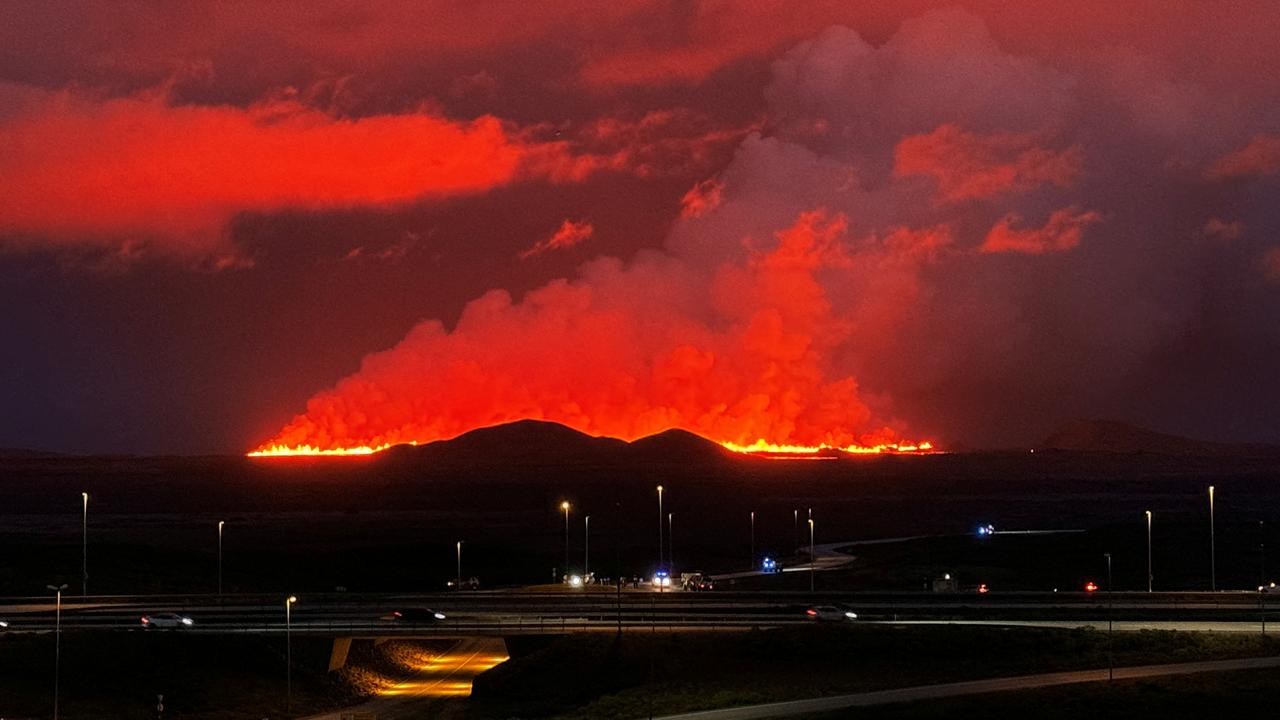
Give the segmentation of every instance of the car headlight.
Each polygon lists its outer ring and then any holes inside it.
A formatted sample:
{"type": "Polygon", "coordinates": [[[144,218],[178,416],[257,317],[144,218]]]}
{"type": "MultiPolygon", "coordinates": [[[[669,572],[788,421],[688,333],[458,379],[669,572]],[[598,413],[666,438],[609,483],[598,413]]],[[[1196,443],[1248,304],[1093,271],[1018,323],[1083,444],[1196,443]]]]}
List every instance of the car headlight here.
{"type": "Polygon", "coordinates": [[[849,611],[844,613],[845,617],[851,619],[856,619],[858,615],[854,612],[849,611]]]}
{"type": "Polygon", "coordinates": [[[446,618],[446,615],[442,613],[438,612],[436,612],[435,614],[434,612],[434,617],[439,620],[442,620],[446,618]]]}
{"type": "Polygon", "coordinates": [[[181,620],[181,624],[189,626],[193,625],[193,620],[190,618],[182,618],[181,620]]]}

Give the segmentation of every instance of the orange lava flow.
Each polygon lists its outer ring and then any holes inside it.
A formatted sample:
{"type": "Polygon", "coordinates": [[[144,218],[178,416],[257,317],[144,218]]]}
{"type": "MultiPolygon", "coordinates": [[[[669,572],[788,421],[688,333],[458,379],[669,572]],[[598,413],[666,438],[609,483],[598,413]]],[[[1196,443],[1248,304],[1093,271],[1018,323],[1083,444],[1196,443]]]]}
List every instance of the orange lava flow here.
{"type": "Polygon", "coordinates": [[[289,446],[279,445],[270,445],[248,453],[247,457],[278,457],[301,456],[368,456],[389,448],[391,444],[384,444],[376,447],[366,446],[361,446],[349,448],[339,448],[325,449],[308,445],[289,446]]]}
{"type": "MultiPolygon", "coordinates": [[[[748,455],[766,455],[778,457],[793,456],[801,457],[815,455],[824,451],[835,451],[848,454],[862,455],[885,454],[929,454],[938,452],[930,441],[922,441],[914,443],[893,443],[864,446],[859,445],[835,446],[825,444],[814,446],[769,443],[762,438],[748,445],[743,445],[731,442],[717,443],[733,452],[748,455]]],[[[269,445],[247,453],[248,457],[344,456],[369,456],[391,447],[389,443],[374,447],[368,446],[324,449],[308,445],[291,446],[269,445]]],[[[417,445],[417,441],[404,444],[417,445]]]]}

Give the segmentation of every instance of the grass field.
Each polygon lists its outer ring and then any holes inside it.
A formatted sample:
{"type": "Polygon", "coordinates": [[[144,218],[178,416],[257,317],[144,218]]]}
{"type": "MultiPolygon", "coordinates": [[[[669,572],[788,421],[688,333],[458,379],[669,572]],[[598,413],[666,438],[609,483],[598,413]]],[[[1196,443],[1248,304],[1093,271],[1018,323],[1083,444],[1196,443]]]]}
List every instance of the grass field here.
{"type": "MultiPolygon", "coordinates": [[[[1107,634],[1094,631],[948,627],[832,626],[707,635],[632,634],[621,637],[571,636],[496,668],[478,679],[470,715],[475,720],[516,717],[597,718],[640,717],[659,714],[977,678],[1103,667],[1107,664],[1107,634]]],[[[1114,649],[1117,666],[1280,654],[1280,639],[1174,632],[1117,633],[1114,649]]]]}
{"type": "Polygon", "coordinates": [[[854,709],[807,716],[806,720],[922,720],[945,717],[949,720],[975,720],[996,717],[1047,720],[1127,720],[1131,718],[1159,718],[1163,720],[1201,720],[1208,718],[1274,717],[1280,709],[1280,678],[1274,670],[1253,670],[1221,673],[1208,673],[1166,678],[1116,682],[1112,684],[1095,683],[1044,689],[854,709]]]}

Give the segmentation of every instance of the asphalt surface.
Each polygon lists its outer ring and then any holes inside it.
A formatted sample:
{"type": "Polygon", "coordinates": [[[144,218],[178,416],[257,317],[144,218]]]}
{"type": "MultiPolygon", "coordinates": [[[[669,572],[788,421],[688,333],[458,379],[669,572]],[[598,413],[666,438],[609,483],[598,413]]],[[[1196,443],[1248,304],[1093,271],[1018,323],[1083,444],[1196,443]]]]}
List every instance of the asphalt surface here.
{"type": "MultiPolygon", "coordinates": [[[[859,614],[859,622],[1015,624],[1054,627],[1106,626],[1109,617],[1117,630],[1157,628],[1259,632],[1264,611],[1270,623],[1280,623],[1279,596],[1262,597],[1255,593],[1117,593],[1109,599],[1105,593],[1003,593],[975,594],[886,593],[656,592],[646,590],[618,592],[594,590],[547,592],[492,592],[359,596],[340,594],[302,596],[293,608],[290,627],[295,634],[356,637],[412,636],[453,638],[635,629],[682,631],[730,630],[812,623],[804,613],[809,606],[827,604],[846,606],[859,614]],[[392,611],[428,607],[448,616],[438,622],[405,622],[392,620],[392,611]]],[[[194,625],[176,632],[228,634],[276,634],[285,632],[284,598],[208,596],[93,597],[63,602],[61,626],[64,632],[141,631],[141,615],[174,612],[193,618],[194,625]]],[[[45,598],[0,599],[0,619],[9,622],[8,633],[47,633],[55,627],[54,605],[45,598]]]]}
{"type": "MultiPolygon", "coordinates": [[[[826,712],[842,709],[970,695],[1033,689],[1072,684],[1106,681],[1110,678],[1108,669],[1100,669],[981,680],[911,687],[794,701],[790,701],[662,716],[659,720],[761,720],[826,712]]],[[[1273,668],[1280,667],[1280,657],[1242,659],[1115,668],[1114,679],[1125,680],[1199,673],[1273,668]]]]}

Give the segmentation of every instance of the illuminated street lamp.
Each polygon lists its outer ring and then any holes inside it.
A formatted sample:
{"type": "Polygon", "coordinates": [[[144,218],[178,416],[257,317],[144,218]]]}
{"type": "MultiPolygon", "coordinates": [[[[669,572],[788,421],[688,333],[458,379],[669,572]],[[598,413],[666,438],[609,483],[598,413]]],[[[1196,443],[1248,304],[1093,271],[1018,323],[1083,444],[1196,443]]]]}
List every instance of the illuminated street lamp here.
{"type": "Polygon", "coordinates": [[[287,710],[291,708],[291,672],[292,668],[291,655],[291,606],[297,602],[296,596],[290,595],[285,599],[286,623],[286,675],[287,687],[286,704],[287,710]]]}
{"type": "Polygon", "coordinates": [[[218,593],[220,597],[223,593],[223,534],[225,521],[220,520],[217,525],[218,539],[218,593]]]}
{"type": "Polygon", "coordinates": [[[463,541],[459,540],[456,544],[456,570],[455,591],[461,591],[462,587],[461,582],[461,552],[463,541]]]}
{"type": "Polygon", "coordinates": [[[1214,486],[1210,485],[1208,489],[1208,493],[1210,514],[1211,536],[1211,591],[1216,591],[1216,550],[1215,539],[1214,516],[1214,486]]]}
{"type": "Polygon", "coordinates": [[[673,513],[669,512],[667,516],[668,526],[668,541],[667,545],[668,553],[668,572],[671,572],[674,568],[674,545],[673,522],[673,513]]]}
{"type": "Polygon", "coordinates": [[[1147,547],[1148,591],[1150,594],[1152,591],[1153,578],[1152,567],[1152,512],[1148,509],[1145,513],[1147,525],[1147,547]]]}
{"type": "Polygon", "coordinates": [[[56,596],[55,645],[55,665],[54,686],[53,719],[57,720],[59,713],[59,686],[60,664],[60,643],[61,629],[60,624],[61,594],[67,587],[66,583],[58,586],[46,585],[47,589],[55,592],[56,596]]]}
{"type": "Polygon", "coordinates": [[[1107,563],[1107,588],[1108,610],[1108,639],[1109,681],[1114,679],[1113,633],[1113,598],[1112,575],[1112,557],[1110,553],[1104,553],[1107,563]]]}
{"type": "Polygon", "coordinates": [[[658,564],[660,570],[664,562],[663,539],[663,493],[664,489],[661,484],[656,487],[657,492],[658,506],[658,511],[659,551],[658,564]]]}
{"type": "Polygon", "coordinates": [[[82,518],[82,596],[87,596],[87,580],[88,576],[87,569],[87,509],[90,495],[86,492],[82,492],[83,509],[82,518]]]}
{"type": "Polygon", "coordinates": [[[566,579],[569,574],[569,518],[571,506],[568,501],[561,502],[561,508],[564,512],[565,518],[565,550],[564,575],[566,579]]]}
{"type": "Polygon", "coordinates": [[[810,546],[809,550],[810,564],[810,592],[814,592],[814,577],[816,560],[814,548],[814,522],[811,516],[808,523],[810,538],[810,546]]]}

